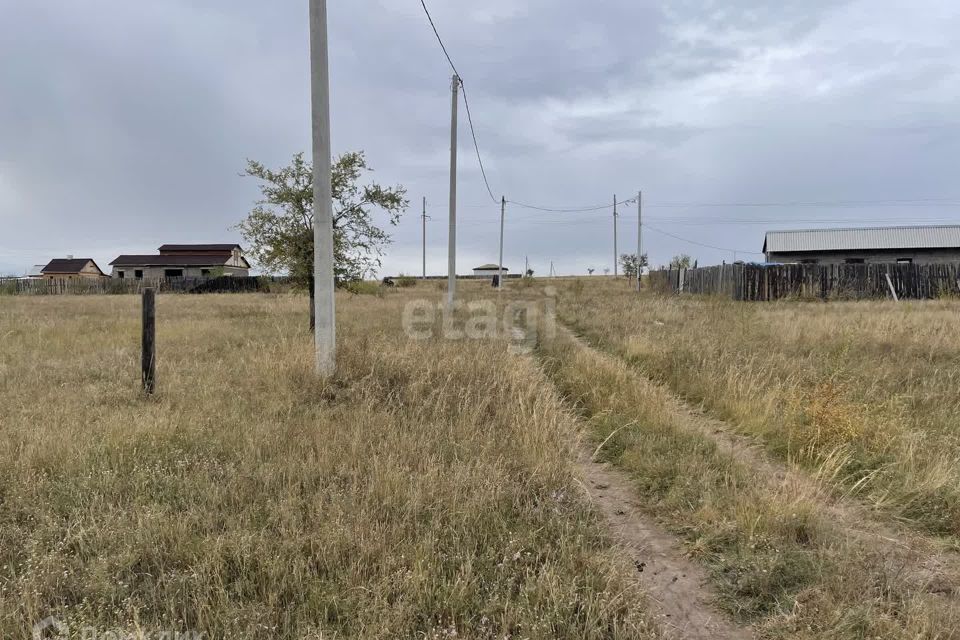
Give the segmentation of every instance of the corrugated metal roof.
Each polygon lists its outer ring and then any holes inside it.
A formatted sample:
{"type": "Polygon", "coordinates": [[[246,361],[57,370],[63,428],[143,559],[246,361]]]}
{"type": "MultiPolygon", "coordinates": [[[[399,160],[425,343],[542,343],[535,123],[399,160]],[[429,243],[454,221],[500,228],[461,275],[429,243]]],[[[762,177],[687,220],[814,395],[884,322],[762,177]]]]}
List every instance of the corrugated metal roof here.
{"type": "Polygon", "coordinates": [[[946,226],[909,226],[864,228],[818,229],[767,232],[764,245],[764,252],[790,252],[901,249],[960,248],[960,224],[946,226]]]}

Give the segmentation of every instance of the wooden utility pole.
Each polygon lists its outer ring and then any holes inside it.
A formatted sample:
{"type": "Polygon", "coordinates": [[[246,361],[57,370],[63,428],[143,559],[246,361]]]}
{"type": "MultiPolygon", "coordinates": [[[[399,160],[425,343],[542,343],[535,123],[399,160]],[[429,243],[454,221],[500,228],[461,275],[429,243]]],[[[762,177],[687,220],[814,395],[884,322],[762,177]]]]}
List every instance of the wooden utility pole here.
{"type": "Polygon", "coordinates": [[[148,394],[153,394],[155,390],[156,374],[156,349],[155,332],[156,328],[155,305],[155,288],[145,288],[142,294],[142,355],[141,359],[142,385],[144,392],[148,394]]]}
{"type": "Polygon", "coordinates": [[[637,278],[636,286],[638,294],[641,290],[641,281],[642,267],[641,263],[642,253],[642,191],[639,191],[637,201],[638,223],[637,246],[637,260],[636,265],[637,269],[636,280],[637,278]]]}
{"type": "Polygon", "coordinates": [[[501,204],[500,235],[499,250],[498,275],[498,291],[502,290],[503,274],[503,252],[504,230],[505,204],[506,204],[505,197],[502,195],[501,204]]]}
{"type": "Polygon", "coordinates": [[[456,279],[456,226],[457,152],[457,118],[459,78],[455,73],[452,77],[451,128],[450,163],[449,208],[448,265],[448,286],[447,307],[452,309],[455,301],[456,279]]]}
{"type": "Polygon", "coordinates": [[[614,249],[614,277],[618,278],[618,250],[617,227],[617,218],[618,216],[616,195],[614,195],[613,202],[613,215],[614,249]]]}
{"type": "Polygon", "coordinates": [[[333,221],[331,181],[331,157],[327,23],[326,0],[310,0],[309,15],[311,68],[313,181],[315,325],[316,370],[319,375],[329,375],[334,372],[336,362],[335,327],[333,221]]]}
{"type": "Polygon", "coordinates": [[[426,222],[427,218],[426,211],[426,199],[424,195],[423,199],[422,220],[423,255],[422,253],[422,279],[426,280],[426,222]]]}

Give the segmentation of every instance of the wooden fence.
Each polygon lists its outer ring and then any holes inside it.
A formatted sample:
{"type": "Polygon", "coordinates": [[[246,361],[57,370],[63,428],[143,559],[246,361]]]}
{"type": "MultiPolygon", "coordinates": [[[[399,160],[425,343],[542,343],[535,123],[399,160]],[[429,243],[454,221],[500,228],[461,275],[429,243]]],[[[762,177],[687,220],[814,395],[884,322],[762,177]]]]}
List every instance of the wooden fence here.
{"type": "Polygon", "coordinates": [[[153,279],[83,278],[71,280],[20,279],[18,278],[0,279],[0,294],[19,295],[49,295],[72,294],[84,295],[107,294],[140,294],[147,288],[154,288],[157,292],[170,293],[231,293],[269,291],[272,285],[283,285],[289,279],[259,276],[254,277],[179,278],[153,279]]]}
{"type": "Polygon", "coordinates": [[[766,265],[739,263],[691,269],[670,269],[650,272],[649,282],[652,289],[663,292],[721,295],[735,300],[766,301],[787,298],[812,299],[871,299],[892,297],[891,287],[898,298],[913,299],[930,299],[960,294],[960,264],[856,264],[814,265],[808,264],[766,265]]]}

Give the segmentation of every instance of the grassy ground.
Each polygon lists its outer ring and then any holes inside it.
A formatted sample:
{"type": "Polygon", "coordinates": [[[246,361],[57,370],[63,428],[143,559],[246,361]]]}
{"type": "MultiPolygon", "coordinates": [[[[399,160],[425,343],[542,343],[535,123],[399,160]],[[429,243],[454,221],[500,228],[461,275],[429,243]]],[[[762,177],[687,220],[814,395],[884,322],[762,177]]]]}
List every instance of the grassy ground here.
{"type": "Polygon", "coordinates": [[[960,342],[955,333],[958,302],[901,303],[784,303],[756,305],[692,298],[666,298],[630,293],[629,284],[586,280],[562,284],[558,315],[600,349],[595,351],[563,334],[542,342],[540,352],[548,373],[591,420],[595,442],[610,438],[601,454],[632,474],[648,508],[688,541],[691,551],[711,568],[726,607],[773,637],[862,638],[952,638],[960,635],[960,577],[943,566],[955,566],[960,507],[960,424],[957,419],[960,342]],[[792,484],[719,449],[708,433],[697,432],[695,416],[673,409],[671,391],[700,403],[767,447],[765,454],[788,470],[798,468],[811,482],[792,484]],[[896,539],[865,539],[835,518],[832,505],[837,496],[848,496],[871,507],[878,527],[913,528],[896,539]]]}
{"type": "Polygon", "coordinates": [[[566,298],[560,314],[602,346],[620,354],[646,374],[737,425],[744,432],[760,437],[777,456],[798,462],[832,482],[837,487],[922,530],[952,538],[960,537],[960,333],[957,329],[960,301],[739,304],[717,299],[619,295],[603,287],[576,287],[566,298]]]}
{"type": "MultiPolygon", "coordinates": [[[[33,623],[52,613],[77,630],[200,631],[210,638],[657,638],[648,608],[573,474],[578,429],[585,428],[602,458],[631,475],[641,508],[675,533],[691,556],[708,567],[722,607],[766,639],[960,638],[960,577],[954,572],[960,524],[959,339],[955,330],[957,302],[736,304],[714,300],[634,295],[626,282],[598,279],[549,281],[561,291],[556,302],[537,281],[509,282],[501,303],[534,300],[541,310],[553,306],[586,340],[543,326],[529,354],[476,318],[490,308],[474,305],[474,321],[445,327],[468,334],[444,340],[442,318],[418,319],[415,341],[402,328],[405,304],[415,298],[442,299],[438,283],[338,298],[339,373],[323,383],[313,376],[305,298],[289,295],[159,296],[159,394],[149,399],[138,393],[139,315],[136,297],[0,297],[0,596],[0,637],[24,637],[33,623]],[[700,404],[761,444],[758,454],[786,471],[777,474],[719,446],[709,423],[676,404],[677,394],[700,404]],[[837,516],[837,497],[868,506],[861,524],[837,516]]],[[[463,283],[465,299],[490,295],[484,283],[463,283]]]]}
{"type": "Polygon", "coordinates": [[[400,325],[402,294],[381,296],[343,296],[339,300],[340,373],[320,383],[311,375],[311,339],[305,328],[306,299],[292,296],[159,296],[159,393],[152,399],[138,393],[138,299],[131,297],[2,298],[0,314],[0,637],[25,637],[35,622],[51,614],[69,624],[76,638],[84,627],[127,632],[198,631],[210,638],[653,638],[640,593],[621,578],[599,518],[585,504],[571,471],[574,422],[530,359],[508,353],[506,339],[406,341],[400,325]]]}
{"type": "Polygon", "coordinates": [[[766,638],[955,638],[960,625],[960,610],[943,592],[960,586],[957,575],[948,584],[940,573],[933,582],[929,558],[939,558],[939,546],[909,537],[893,542],[876,536],[859,522],[838,522],[832,502],[819,492],[817,484],[802,482],[787,475],[767,472],[714,442],[711,422],[702,429],[699,416],[679,409],[669,391],[642,378],[624,362],[603,354],[562,333],[541,342],[540,353],[546,371],[570,400],[577,403],[587,418],[599,457],[629,472],[646,511],[656,516],[685,541],[689,554],[709,568],[723,607],[738,619],[752,624],[766,638]]]}

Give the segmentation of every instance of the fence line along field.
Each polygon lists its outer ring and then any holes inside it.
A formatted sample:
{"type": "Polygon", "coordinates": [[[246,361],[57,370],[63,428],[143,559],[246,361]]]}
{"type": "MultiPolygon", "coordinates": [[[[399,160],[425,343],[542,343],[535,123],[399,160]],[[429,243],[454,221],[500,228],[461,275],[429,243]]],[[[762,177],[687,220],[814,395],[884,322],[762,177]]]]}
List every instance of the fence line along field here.
{"type": "Polygon", "coordinates": [[[305,297],[289,295],[158,296],[158,391],[152,398],[139,393],[139,296],[14,297],[0,304],[0,465],[3,469],[0,528],[0,636],[28,638],[32,624],[53,614],[73,628],[198,631],[210,638],[641,638],[654,636],[639,590],[615,570],[611,544],[573,475],[574,422],[530,360],[510,354],[504,341],[407,340],[401,330],[402,293],[393,291],[382,297],[346,295],[337,300],[341,335],[338,374],[324,383],[314,377],[305,297]]]}
{"type": "Polygon", "coordinates": [[[738,263],[708,267],[651,271],[648,280],[652,288],[662,293],[678,292],[719,295],[737,300],[766,301],[785,299],[931,299],[960,296],[960,269],[957,264],[889,264],[881,263],[859,264],[746,264],[738,263]]]}

